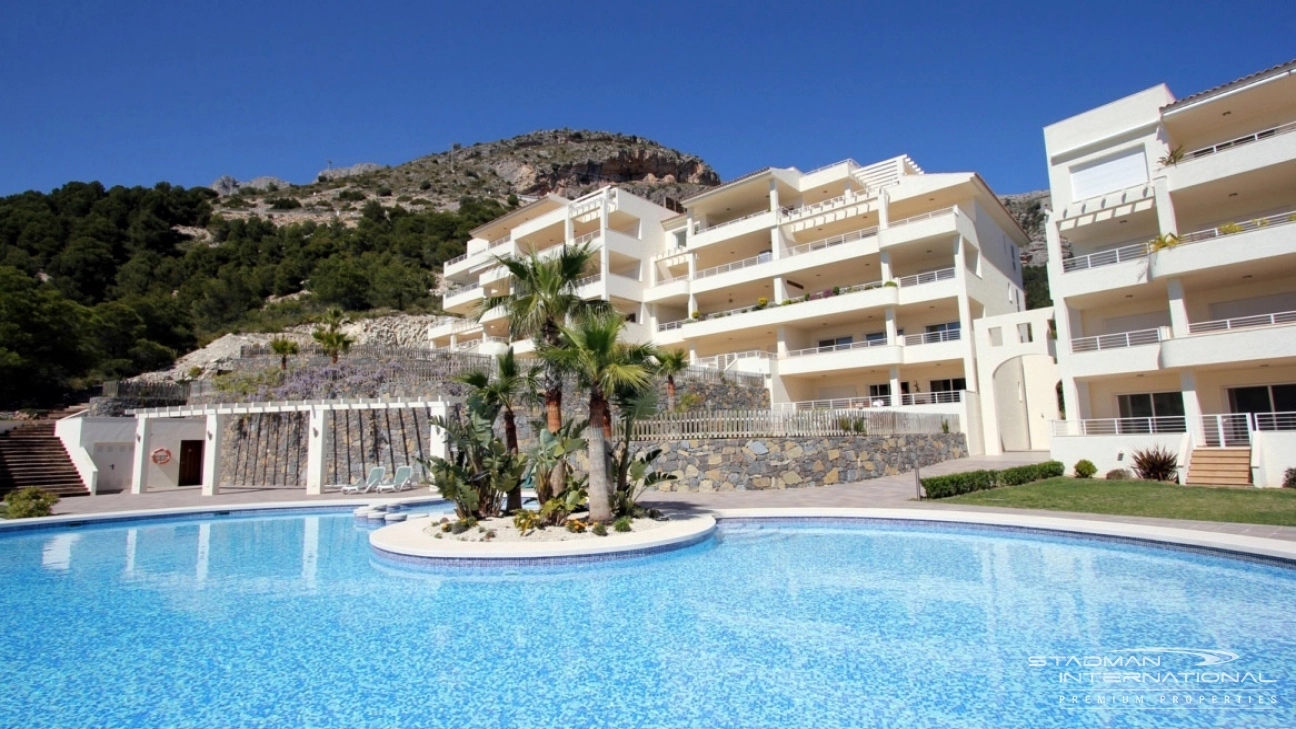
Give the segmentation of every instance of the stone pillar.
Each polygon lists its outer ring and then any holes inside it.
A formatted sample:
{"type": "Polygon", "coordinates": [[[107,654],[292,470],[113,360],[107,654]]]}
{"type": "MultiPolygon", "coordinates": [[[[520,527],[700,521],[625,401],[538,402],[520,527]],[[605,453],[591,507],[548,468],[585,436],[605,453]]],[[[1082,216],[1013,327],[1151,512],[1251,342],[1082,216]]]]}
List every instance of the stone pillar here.
{"type": "Polygon", "coordinates": [[[1182,280],[1178,278],[1167,279],[1168,305],[1171,323],[1172,335],[1175,339],[1189,336],[1189,322],[1182,280]]]}
{"type": "Polygon", "coordinates": [[[330,449],[332,412],[321,406],[311,406],[309,413],[306,493],[310,495],[322,495],[326,470],[325,458],[330,449]]]}
{"type": "Polygon", "coordinates": [[[151,432],[151,422],[148,416],[136,415],[135,451],[133,460],[131,490],[131,494],[141,494],[147,492],[147,471],[150,455],[149,449],[151,432]]]}
{"type": "Polygon", "coordinates": [[[206,443],[204,448],[202,484],[201,491],[204,496],[218,495],[221,475],[221,453],[224,433],[225,417],[214,413],[210,413],[206,415],[205,434],[206,443]]]}

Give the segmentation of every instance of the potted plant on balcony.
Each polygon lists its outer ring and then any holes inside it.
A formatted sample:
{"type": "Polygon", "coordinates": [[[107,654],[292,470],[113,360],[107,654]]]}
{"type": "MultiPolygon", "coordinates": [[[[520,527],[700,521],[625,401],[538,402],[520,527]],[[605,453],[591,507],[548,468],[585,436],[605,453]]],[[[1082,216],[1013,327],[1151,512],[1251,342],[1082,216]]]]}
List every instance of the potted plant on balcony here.
{"type": "Polygon", "coordinates": [[[1183,160],[1185,153],[1183,146],[1179,145],[1157,160],[1162,167],[1172,166],[1183,160]]]}
{"type": "Polygon", "coordinates": [[[1171,248],[1179,244],[1180,240],[1176,234],[1172,233],[1164,233],[1149,242],[1150,247],[1153,252],[1162,250],[1167,248],[1171,248]]]}
{"type": "Polygon", "coordinates": [[[768,306],[768,299],[764,297],[759,297],[757,303],[754,310],[762,310],[768,306]]]}
{"type": "Polygon", "coordinates": [[[882,284],[886,287],[898,288],[898,283],[894,280],[889,280],[882,284]]]}
{"type": "Polygon", "coordinates": [[[696,320],[700,320],[702,317],[702,313],[699,311],[696,311],[692,312],[692,319],[696,320]]]}

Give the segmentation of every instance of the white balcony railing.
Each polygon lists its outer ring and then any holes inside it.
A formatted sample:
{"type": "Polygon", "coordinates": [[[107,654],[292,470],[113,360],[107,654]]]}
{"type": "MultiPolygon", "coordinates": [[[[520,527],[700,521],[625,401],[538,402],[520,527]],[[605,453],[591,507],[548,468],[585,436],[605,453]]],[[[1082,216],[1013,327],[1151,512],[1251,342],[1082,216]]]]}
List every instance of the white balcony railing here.
{"type": "Polygon", "coordinates": [[[1208,447],[1240,447],[1249,446],[1251,442],[1250,434],[1253,429],[1251,413],[1232,413],[1203,415],[1194,419],[1194,435],[1200,438],[1199,444],[1208,447]]]}
{"type": "Polygon", "coordinates": [[[691,320],[686,319],[684,320],[678,320],[669,322],[659,323],[657,327],[657,331],[661,332],[673,330],[681,328],[685,324],[690,322],[691,320]]]}
{"type": "Polygon", "coordinates": [[[1063,272],[1069,272],[1083,270],[1110,265],[1132,260],[1146,258],[1150,252],[1150,246],[1144,242],[1098,252],[1083,256],[1070,258],[1062,260],[1063,272]]]}
{"type": "Polygon", "coordinates": [[[794,207],[784,208],[781,211],[784,217],[794,220],[824,212],[867,199],[872,196],[862,192],[847,192],[842,195],[816,203],[806,204],[794,207]]]}
{"type": "Polygon", "coordinates": [[[511,232],[502,237],[488,243],[487,250],[493,249],[511,242],[511,232]]]}
{"type": "Polygon", "coordinates": [[[1230,149],[1272,137],[1296,131],[1296,122],[1291,122],[1236,138],[1214,145],[1194,150],[1184,156],[1184,161],[1189,161],[1208,156],[1230,149]]]}
{"type": "Polygon", "coordinates": [[[775,356],[766,350],[745,350],[747,351],[725,353],[697,359],[692,365],[712,369],[726,370],[735,362],[745,359],[770,359],[775,356]]]}
{"type": "Polygon", "coordinates": [[[591,243],[602,235],[602,231],[595,231],[581,236],[572,241],[571,246],[576,247],[591,243]]]}
{"type": "Polygon", "coordinates": [[[907,335],[903,337],[903,342],[905,346],[913,346],[943,342],[953,341],[957,341],[961,339],[961,329],[952,329],[921,334],[907,335]]]}
{"type": "Polygon", "coordinates": [[[709,277],[736,270],[740,270],[772,261],[772,254],[767,251],[756,256],[744,259],[734,262],[697,271],[694,276],[695,280],[709,277]]]}
{"type": "Polygon", "coordinates": [[[600,282],[603,277],[601,273],[591,275],[577,280],[574,284],[575,288],[577,289],[600,282]]]}
{"type": "Polygon", "coordinates": [[[924,214],[889,222],[888,227],[893,228],[944,216],[957,212],[957,207],[944,208],[929,212],[924,214]]]}
{"type": "Polygon", "coordinates": [[[878,228],[874,226],[798,245],[786,249],[786,255],[791,256],[799,255],[840,245],[864,239],[876,235],[878,228]]]}
{"type": "Polygon", "coordinates": [[[792,350],[787,353],[786,357],[797,357],[836,352],[884,346],[890,343],[885,339],[872,339],[843,344],[832,345],[792,350]]]}
{"type": "Polygon", "coordinates": [[[1249,316],[1189,324],[1189,334],[1204,334],[1248,328],[1282,325],[1296,324],[1296,311],[1275,313],[1249,316]]]}
{"type": "Polygon", "coordinates": [[[922,273],[895,279],[900,287],[907,287],[954,279],[956,275],[956,269],[953,267],[922,273]]]}
{"type": "Polygon", "coordinates": [[[1151,329],[1096,336],[1075,338],[1071,339],[1071,349],[1073,353],[1125,348],[1153,344],[1170,339],[1170,327],[1159,327],[1151,329]]]}
{"type": "Polygon", "coordinates": [[[1187,432],[1187,419],[1183,416],[1163,416],[1158,417],[1107,418],[1101,419],[1069,420],[1052,420],[1052,435],[1056,437],[1075,436],[1135,434],[1182,433],[1187,432]]]}
{"type": "Polygon", "coordinates": [[[733,225],[768,214],[771,210],[763,209],[738,218],[711,225],[704,227],[699,223],[695,224],[695,234],[703,233],[733,225]]]}
{"type": "Polygon", "coordinates": [[[964,391],[958,389],[953,391],[939,391],[924,393],[901,394],[901,405],[915,405],[948,404],[964,402],[964,391]]]}
{"type": "Polygon", "coordinates": [[[1272,226],[1278,226],[1292,223],[1296,223],[1296,211],[1289,210],[1247,220],[1226,223],[1222,223],[1218,226],[1192,232],[1179,237],[1179,244],[1190,243],[1217,238],[1272,226]]]}
{"type": "Polygon", "coordinates": [[[468,258],[468,253],[466,253],[447,260],[444,264],[445,268],[464,261],[468,258]]]}
{"type": "Polygon", "coordinates": [[[480,282],[473,282],[447,291],[444,296],[445,299],[449,299],[469,292],[475,289],[480,289],[481,285],[480,282]]]}
{"type": "Polygon", "coordinates": [[[1262,431],[1296,431],[1296,412],[1272,412],[1270,413],[1257,413],[1253,415],[1255,430],[1262,431]]]}

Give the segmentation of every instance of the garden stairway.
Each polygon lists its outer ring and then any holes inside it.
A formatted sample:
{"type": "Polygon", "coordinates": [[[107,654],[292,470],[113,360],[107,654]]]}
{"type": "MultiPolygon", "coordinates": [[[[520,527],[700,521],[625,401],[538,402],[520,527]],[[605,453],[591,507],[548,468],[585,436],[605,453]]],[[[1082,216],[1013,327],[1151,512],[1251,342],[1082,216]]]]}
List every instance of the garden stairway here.
{"type": "Polygon", "coordinates": [[[1220,447],[1216,448],[1197,448],[1192,451],[1186,482],[1190,485],[1219,485],[1242,486],[1251,484],[1251,449],[1243,447],[1220,447]]]}
{"type": "Polygon", "coordinates": [[[44,420],[25,424],[0,435],[0,496],[18,488],[36,486],[61,496],[87,495],[88,491],[59,438],[54,435],[55,420],[44,420]]]}

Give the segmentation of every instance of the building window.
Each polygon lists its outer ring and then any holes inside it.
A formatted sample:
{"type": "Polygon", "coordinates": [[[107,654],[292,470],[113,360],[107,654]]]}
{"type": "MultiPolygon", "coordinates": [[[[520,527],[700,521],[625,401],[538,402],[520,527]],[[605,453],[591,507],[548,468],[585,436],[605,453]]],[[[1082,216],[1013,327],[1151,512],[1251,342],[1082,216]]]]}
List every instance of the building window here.
{"type": "Polygon", "coordinates": [[[953,379],[930,380],[930,392],[946,392],[961,391],[966,389],[966,378],[952,378],[953,379]]]}
{"type": "Polygon", "coordinates": [[[1296,384],[1279,384],[1233,388],[1228,389],[1230,412],[1237,413],[1296,412],[1296,384]]]}
{"type": "Polygon", "coordinates": [[[875,343],[886,342],[886,334],[884,330],[883,332],[876,332],[865,334],[865,341],[871,345],[875,343]]]}
{"type": "Polygon", "coordinates": [[[848,346],[853,343],[853,336],[844,336],[835,338],[822,339],[818,341],[818,348],[835,348],[848,346]]]}
{"type": "Polygon", "coordinates": [[[1118,396],[1118,405],[1121,418],[1138,418],[1183,417],[1184,411],[1182,392],[1161,392],[1124,395],[1118,396]]]}

